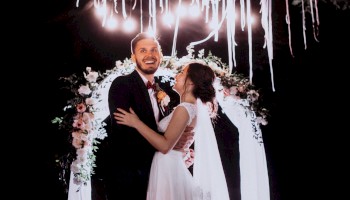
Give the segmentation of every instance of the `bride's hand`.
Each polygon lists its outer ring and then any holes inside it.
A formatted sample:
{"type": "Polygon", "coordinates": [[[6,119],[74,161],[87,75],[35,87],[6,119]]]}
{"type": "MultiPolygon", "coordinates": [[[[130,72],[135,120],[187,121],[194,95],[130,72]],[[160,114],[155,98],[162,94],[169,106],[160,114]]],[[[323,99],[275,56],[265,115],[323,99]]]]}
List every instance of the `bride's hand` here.
{"type": "Polygon", "coordinates": [[[140,120],[139,119],[138,117],[131,107],[129,109],[130,112],[127,112],[126,110],[119,108],[117,108],[117,112],[114,112],[114,117],[116,120],[118,124],[126,125],[135,128],[140,120]]]}

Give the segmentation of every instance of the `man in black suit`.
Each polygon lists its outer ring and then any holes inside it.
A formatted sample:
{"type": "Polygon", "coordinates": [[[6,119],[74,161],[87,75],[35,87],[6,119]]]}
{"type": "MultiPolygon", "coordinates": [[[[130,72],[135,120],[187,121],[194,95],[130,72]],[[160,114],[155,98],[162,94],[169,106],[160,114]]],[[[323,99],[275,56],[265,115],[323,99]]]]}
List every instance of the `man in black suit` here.
{"type": "MultiPolygon", "coordinates": [[[[157,82],[162,89],[170,96],[171,100],[168,106],[170,110],[179,103],[179,97],[172,89],[169,83],[167,84],[162,83],[153,76],[157,70],[162,60],[162,54],[160,46],[157,40],[152,36],[145,33],[139,33],[131,42],[132,60],[136,65],[135,70],[131,73],[125,76],[118,76],[112,83],[109,92],[108,100],[111,117],[118,107],[127,110],[131,107],[142,121],[152,129],[157,131],[157,122],[163,117],[163,113],[159,109],[153,88],[148,89],[147,86],[148,81],[153,84],[157,82]]],[[[126,126],[117,124],[114,118],[110,118],[108,141],[107,161],[106,166],[108,170],[105,174],[107,196],[108,200],[120,199],[122,197],[127,197],[127,199],[144,200],[146,196],[150,167],[156,149],[133,128],[126,126]]],[[[193,134],[191,127],[185,136],[193,134]]],[[[180,140],[186,140],[186,137],[180,140]]]]}

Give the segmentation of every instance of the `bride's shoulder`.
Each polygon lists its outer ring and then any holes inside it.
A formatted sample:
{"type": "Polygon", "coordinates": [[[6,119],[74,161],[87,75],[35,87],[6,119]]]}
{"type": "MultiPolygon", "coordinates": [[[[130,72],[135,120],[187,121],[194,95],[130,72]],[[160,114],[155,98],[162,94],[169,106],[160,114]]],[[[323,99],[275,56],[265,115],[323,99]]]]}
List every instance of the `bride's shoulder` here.
{"type": "Polygon", "coordinates": [[[177,106],[181,106],[185,108],[186,108],[186,109],[189,114],[191,119],[194,118],[197,112],[197,109],[196,104],[191,103],[187,102],[183,102],[181,103],[177,106]]]}
{"type": "Polygon", "coordinates": [[[186,102],[182,102],[178,105],[181,106],[185,106],[192,107],[196,107],[196,104],[194,103],[186,102]]]}

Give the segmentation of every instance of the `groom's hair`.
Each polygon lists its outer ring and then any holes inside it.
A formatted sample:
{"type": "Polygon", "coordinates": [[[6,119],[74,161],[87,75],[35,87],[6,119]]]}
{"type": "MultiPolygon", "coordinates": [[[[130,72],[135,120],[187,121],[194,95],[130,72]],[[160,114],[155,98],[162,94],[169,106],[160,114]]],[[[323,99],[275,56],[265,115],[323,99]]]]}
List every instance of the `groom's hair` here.
{"type": "Polygon", "coordinates": [[[131,41],[131,53],[134,54],[134,51],[137,44],[140,40],[147,39],[153,39],[158,45],[159,51],[161,51],[161,47],[158,40],[156,36],[147,32],[140,32],[142,33],[138,33],[131,41]]]}

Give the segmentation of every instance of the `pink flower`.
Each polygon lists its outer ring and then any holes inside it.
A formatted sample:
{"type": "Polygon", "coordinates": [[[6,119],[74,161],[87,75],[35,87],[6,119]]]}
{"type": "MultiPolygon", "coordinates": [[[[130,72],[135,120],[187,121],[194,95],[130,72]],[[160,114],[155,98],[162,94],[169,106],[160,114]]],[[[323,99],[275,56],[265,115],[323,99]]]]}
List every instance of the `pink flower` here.
{"type": "Polygon", "coordinates": [[[88,112],[84,112],[82,117],[84,121],[84,122],[89,123],[90,123],[91,120],[94,120],[94,116],[93,113],[88,112]]]}
{"type": "Polygon", "coordinates": [[[81,95],[88,95],[92,92],[89,87],[88,85],[84,85],[80,86],[80,88],[78,89],[78,93],[81,95]]]}
{"type": "Polygon", "coordinates": [[[87,155],[87,149],[85,148],[80,148],[79,150],[78,148],[76,152],[78,157],[87,157],[86,153],[87,155]]]}
{"type": "Polygon", "coordinates": [[[83,131],[81,130],[77,131],[72,132],[72,137],[74,138],[81,139],[81,135],[83,134],[83,131]]]}
{"type": "Polygon", "coordinates": [[[86,105],[82,103],[80,103],[76,105],[76,108],[78,113],[82,113],[86,111],[86,105]]]}
{"type": "Polygon", "coordinates": [[[85,147],[86,146],[90,146],[88,147],[92,146],[92,142],[89,141],[91,140],[83,140],[83,146],[85,147]]]}
{"type": "Polygon", "coordinates": [[[77,138],[73,138],[72,144],[75,148],[79,149],[77,148],[82,148],[84,143],[83,142],[82,140],[77,138]]]}
{"type": "Polygon", "coordinates": [[[84,130],[85,130],[85,127],[86,125],[82,118],[78,118],[78,119],[73,120],[73,127],[78,128],[84,130]]]}
{"type": "Polygon", "coordinates": [[[95,104],[95,100],[92,98],[87,98],[86,97],[85,102],[88,106],[91,106],[95,104]]]}

